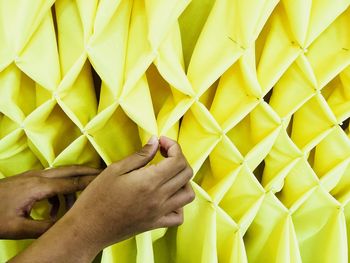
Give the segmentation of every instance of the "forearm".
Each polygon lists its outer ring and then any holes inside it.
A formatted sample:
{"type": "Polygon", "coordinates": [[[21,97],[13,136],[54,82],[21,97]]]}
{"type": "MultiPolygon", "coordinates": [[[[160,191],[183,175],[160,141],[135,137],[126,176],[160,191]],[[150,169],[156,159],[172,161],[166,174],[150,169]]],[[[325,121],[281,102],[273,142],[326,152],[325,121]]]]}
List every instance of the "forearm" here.
{"type": "Polygon", "coordinates": [[[91,262],[101,249],[98,245],[93,242],[91,235],[82,229],[82,222],[79,222],[73,211],[70,211],[44,234],[30,245],[27,249],[12,259],[9,263],[34,262],[32,263],[41,262],[51,262],[80,263],[91,262]]]}
{"type": "Polygon", "coordinates": [[[76,262],[80,263],[91,262],[101,249],[115,243],[142,232],[157,228],[178,226],[183,223],[183,207],[194,200],[195,194],[189,182],[193,175],[193,172],[182,153],[180,146],[174,141],[163,136],[158,141],[156,137],[152,137],[149,142],[138,152],[109,166],[87,187],[73,206],[60,220],[26,250],[12,260],[11,263],[35,262],[76,262]],[[159,147],[164,159],[154,165],[146,166],[156,155],[159,147]]]}

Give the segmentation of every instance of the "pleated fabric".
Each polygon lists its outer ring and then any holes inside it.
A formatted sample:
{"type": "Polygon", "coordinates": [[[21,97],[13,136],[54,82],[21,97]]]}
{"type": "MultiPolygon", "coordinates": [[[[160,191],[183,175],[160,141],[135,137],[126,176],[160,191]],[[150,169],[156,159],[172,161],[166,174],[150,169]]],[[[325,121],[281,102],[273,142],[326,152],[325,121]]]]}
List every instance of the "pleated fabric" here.
{"type": "MultiPolygon", "coordinates": [[[[185,222],[181,227],[151,231],[104,249],[101,262],[157,263],[300,262],[348,262],[350,228],[350,142],[349,138],[350,98],[350,0],[84,0],[0,0],[0,176],[7,177],[27,170],[81,164],[97,167],[117,161],[139,149],[152,134],[168,136],[179,141],[195,173],[192,184],[197,196],[195,201],[185,208],[185,222]]],[[[0,262],[4,262],[27,246],[31,241],[4,241],[0,242],[0,262]]],[[[46,215],[48,207],[44,204],[33,211],[33,216],[39,218],[46,215]]]]}

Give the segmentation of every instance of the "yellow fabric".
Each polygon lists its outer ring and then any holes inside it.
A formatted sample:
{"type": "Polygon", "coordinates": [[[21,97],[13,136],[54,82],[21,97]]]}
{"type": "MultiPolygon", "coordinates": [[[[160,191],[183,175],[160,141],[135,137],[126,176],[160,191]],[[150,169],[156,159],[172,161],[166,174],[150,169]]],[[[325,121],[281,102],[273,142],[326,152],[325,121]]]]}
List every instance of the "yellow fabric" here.
{"type": "MultiPolygon", "coordinates": [[[[145,233],[103,250],[102,262],[174,262],[185,263],[208,262],[348,262],[350,227],[350,142],[349,138],[350,96],[350,0],[71,0],[0,0],[0,171],[5,177],[30,169],[51,167],[72,164],[100,165],[100,157],[107,165],[137,150],[152,134],[167,135],[178,140],[195,172],[193,186],[197,195],[196,200],[185,208],[185,223],[177,229],[163,229],[145,233]]],[[[0,241],[0,262],[4,262],[28,245],[29,241],[0,241]]],[[[45,212],[37,210],[36,216],[40,217],[45,212]]]]}

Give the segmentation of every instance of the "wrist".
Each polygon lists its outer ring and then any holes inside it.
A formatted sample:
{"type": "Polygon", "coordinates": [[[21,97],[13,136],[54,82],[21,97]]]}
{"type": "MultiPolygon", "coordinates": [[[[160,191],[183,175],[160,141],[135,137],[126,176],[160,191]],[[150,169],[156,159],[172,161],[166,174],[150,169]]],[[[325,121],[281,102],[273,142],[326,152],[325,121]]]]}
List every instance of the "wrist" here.
{"type": "Polygon", "coordinates": [[[66,233],[68,245],[73,248],[74,251],[71,253],[77,253],[76,257],[77,256],[80,260],[82,256],[88,261],[92,261],[96,256],[104,247],[98,240],[99,235],[92,225],[87,221],[87,219],[75,212],[71,209],[59,222],[62,227],[66,233]]]}
{"type": "Polygon", "coordinates": [[[10,263],[23,262],[48,262],[83,263],[91,262],[102,249],[92,238],[90,231],[83,227],[79,221],[81,217],[77,217],[72,213],[68,213],[64,216],[53,226],[38,239],[34,242],[24,251],[11,260],[10,263]]]}

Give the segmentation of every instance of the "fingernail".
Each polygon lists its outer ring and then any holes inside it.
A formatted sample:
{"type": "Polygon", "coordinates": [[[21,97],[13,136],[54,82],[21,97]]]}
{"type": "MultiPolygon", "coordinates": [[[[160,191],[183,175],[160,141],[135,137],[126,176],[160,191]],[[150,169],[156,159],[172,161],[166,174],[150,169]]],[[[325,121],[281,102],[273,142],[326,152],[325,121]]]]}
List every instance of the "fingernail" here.
{"type": "Polygon", "coordinates": [[[157,136],[153,135],[148,141],[147,144],[152,145],[158,142],[158,140],[157,136]]]}

